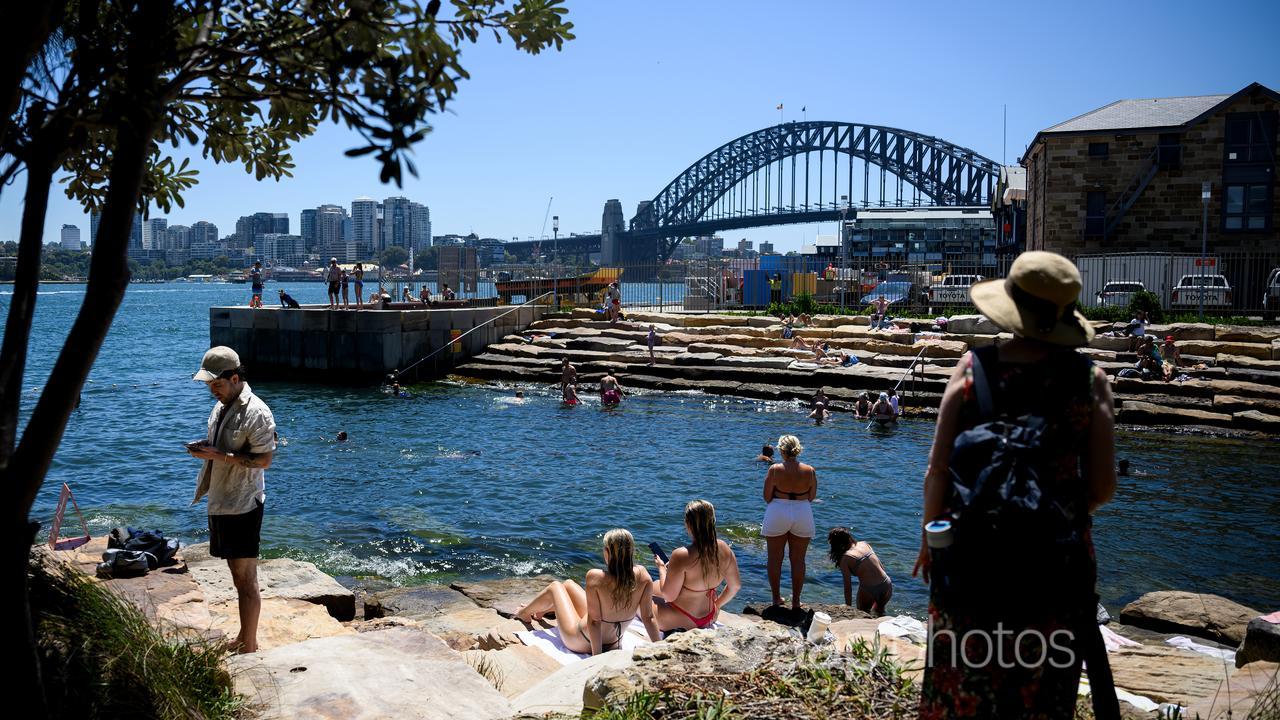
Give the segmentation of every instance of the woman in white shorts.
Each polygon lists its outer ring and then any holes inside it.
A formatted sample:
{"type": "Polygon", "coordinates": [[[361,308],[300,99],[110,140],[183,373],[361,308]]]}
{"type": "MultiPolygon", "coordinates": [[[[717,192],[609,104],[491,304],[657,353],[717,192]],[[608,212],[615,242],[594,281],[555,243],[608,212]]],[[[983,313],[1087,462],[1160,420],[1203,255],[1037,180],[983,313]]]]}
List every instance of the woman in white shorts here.
{"type": "Polygon", "coordinates": [[[761,532],[767,542],[767,567],[773,605],[783,605],[783,600],[780,594],[781,569],[784,552],[789,553],[792,584],[791,606],[796,610],[801,609],[801,595],[805,574],[805,555],[809,544],[816,532],[810,503],[816,496],[817,481],[815,468],[796,460],[803,449],[798,438],[792,435],[784,435],[777,442],[783,461],[770,467],[765,478],[763,497],[767,504],[761,532]]]}

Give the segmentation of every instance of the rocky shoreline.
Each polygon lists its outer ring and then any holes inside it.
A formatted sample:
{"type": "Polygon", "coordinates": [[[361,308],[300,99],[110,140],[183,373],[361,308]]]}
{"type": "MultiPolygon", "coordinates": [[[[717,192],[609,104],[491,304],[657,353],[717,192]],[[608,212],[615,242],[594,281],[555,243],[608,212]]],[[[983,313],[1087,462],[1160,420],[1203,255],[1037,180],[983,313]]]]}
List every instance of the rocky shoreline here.
{"type": "MultiPolygon", "coordinates": [[[[610,325],[590,310],[546,315],[520,335],[508,335],[454,371],[458,377],[487,381],[558,383],[562,358],[570,358],[587,390],[608,372],[618,376],[625,387],[671,391],[691,391],[767,400],[806,400],[821,386],[832,399],[832,411],[848,411],[858,393],[898,388],[908,414],[932,416],[951,372],[964,352],[1010,337],[980,315],[951,317],[946,334],[871,330],[866,316],[819,316],[795,333],[807,340],[820,339],[860,360],[851,367],[815,367],[810,352],[791,349],[776,318],[739,315],[703,315],[632,312],[626,321],[610,325]],[[662,338],[651,366],[645,340],[650,323],[662,338]],[[918,355],[922,362],[910,369],[918,355]]],[[[1186,363],[1203,364],[1202,369],[1185,369],[1191,380],[1168,382],[1117,377],[1119,371],[1135,365],[1128,338],[1102,335],[1124,325],[1096,322],[1097,336],[1084,352],[1110,375],[1117,404],[1117,422],[1125,425],[1242,436],[1280,437],[1280,328],[1190,324],[1150,325],[1146,333],[1162,338],[1172,335],[1186,363]]]]}
{"type": "MultiPolygon", "coordinates": [[[[680,633],[664,641],[567,663],[516,636],[528,628],[511,618],[516,608],[544,586],[550,577],[528,577],[399,588],[365,594],[352,591],[307,562],[272,558],[259,563],[259,578],[263,599],[259,653],[229,658],[228,667],[255,718],[495,718],[572,717],[643,690],[661,691],[671,679],[696,675],[750,683],[764,670],[794,666],[802,656],[838,669],[871,646],[887,654],[909,677],[918,678],[926,656],[918,621],[906,617],[874,619],[846,606],[814,606],[832,613],[829,643],[820,649],[806,644],[794,630],[762,617],[769,611],[747,607],[741,615],[721,612],[719,630],[680,633]]],[[[1125,606],[1107,626],[1121,641],[1109,655],[1117,686],[1128,694],[1127,717],[1155,717],[1150,708],[1169,702],[1187,708],[1186,717],[1245,717],[1264,695],[1280,673],[1280,616],[1268,616],[1215,595],[1156,591],[1125,606]],[[1220,656],[1234,651],[1234,663],[1220,656]]],[[[206,545],[185,547],[177,565],[136,578],[101,580],[165,628],[217,640],[238,630],[234,590],[224,562],[208,556],[206,545]]],[[[54,553],[39,545],[32,552],[70,563],[90,577],[107,540],[98,538],[75,551],[54,553]]]]}

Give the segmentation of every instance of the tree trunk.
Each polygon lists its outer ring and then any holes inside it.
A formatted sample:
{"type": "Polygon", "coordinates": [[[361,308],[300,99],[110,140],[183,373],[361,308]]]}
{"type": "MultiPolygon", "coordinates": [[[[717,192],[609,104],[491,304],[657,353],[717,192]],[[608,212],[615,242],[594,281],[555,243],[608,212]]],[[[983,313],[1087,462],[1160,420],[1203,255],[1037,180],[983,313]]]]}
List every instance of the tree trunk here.
{"type": "Polygon", "coordinates": [[[37,297],[43,239],[49,194],[56,160],[44,152],[27,161],[27,183],[13,293],[5,328],[3,344],[0,348],[0,473],[7,467],[15,446],[22,383],[33,315],[37,297]]]}
{"type": "MultiPolygon", "coordinates": [[[[82,306],[17,447],[6,468],[0,469],[0,489],[5,522],[10,534],[0,573],[12,591],[4,593],[5,604],[19,604],[3,614],[12,621],[0,623],[0,645],[13,649],[18,662],[17,677],[31,682],[20,691],[29,701],[34,693],[43,700],[39,663],[27,594],[27,559],[35,531],[24,532],[31,507],[47,473],[84,382],[105,339],[129,283],[127,244],[140,192],[145,164],[160,115],[158,109],[134,110],[132,117],[121,125],[110,171],[111,180],[92,257],[89,280],[82,306]]],[[[25,716],[42,717],[47,714],[43,705],[25,716]]]]}

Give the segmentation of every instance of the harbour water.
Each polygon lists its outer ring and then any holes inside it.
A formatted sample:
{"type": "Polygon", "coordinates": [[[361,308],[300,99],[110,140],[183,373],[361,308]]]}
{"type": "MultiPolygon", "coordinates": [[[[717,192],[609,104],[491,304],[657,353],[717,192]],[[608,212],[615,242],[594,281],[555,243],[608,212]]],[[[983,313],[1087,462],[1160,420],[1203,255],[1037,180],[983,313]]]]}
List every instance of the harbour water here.
{"type": "MultiPolygon", "coordinates": [[[[249,381],[274,411],[282,444],[268,475],[264,554],[310,560],[333,575],[397,584],[541,573],[578,577],[599,559],[599,538],[611,526],[629,527],[641,546],[655,540],[669,549],[682,540],[681,509],[688,499],[703,497],[716,504],[722,534],[737,550],[744,581],[742,602],[768,599],[760,528],[763,466],[751,462],[762,444],[791,431],[807,446],[801,458],[818,468],[819,499],[814,508],[820,534],[810,551],[805,600],[840,601],[840,577],[825,560],[825,529],[842,524],[872,542],[896,582],[894,605],[913,613],[924,611],[925,587],[908,576],[918,547],[920,490],[933,424],[907,421],[892,431],[869,430],[845,415],[817,428],[796,405],[688,394],[644,393],[609,411],[592,402],[564,409],[548,387],[525,387],[527,402],[513,403],[514,389],[440,383],[412,387],[410,399],[392,399],[371,388],[254,382],[249,381]],[[349,443],[332,441],[339,429],[350,433],[349,443]]],[[[248,286],[173,284],[131,286],[34,510],[35,518],[49,520],[62,482],[70,483],[95,535],[118,525],[155,527],[191,543],[206,539],[205,506],[190,506],[197,464],[181,445],[199,437],[213,401],[204,386],[189,380],[208,342],[208,306],[248,302],[248,286]]],[[[1152,589],[1178,589],[1218,593],[1260,609],[1280,607],[1280,444],[1143,432],[1119,434],[1117,456],[1131,459],[1136,475],[1121,479],[1115,501],[1099,512],[1095,528],[1103,601],[1113,607],[1152,589]]],[[[23,396],[24,417],[30,411],[83,298],[83,285],[46,286],[39,297],[23,396]]],[[[324,302],[323,284],[299,284],[289,289],[301,302],[324,302]]],[[[12,288],[0,287],[0,307],[7,314],[12,288]]]]}

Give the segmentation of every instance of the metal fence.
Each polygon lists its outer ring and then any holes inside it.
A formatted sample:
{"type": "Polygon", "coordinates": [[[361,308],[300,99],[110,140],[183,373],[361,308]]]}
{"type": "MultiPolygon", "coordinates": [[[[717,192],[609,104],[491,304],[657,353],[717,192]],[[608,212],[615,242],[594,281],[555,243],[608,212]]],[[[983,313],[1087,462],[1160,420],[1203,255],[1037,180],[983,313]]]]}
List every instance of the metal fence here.
{"type": "MultiPolygon", "coordinates": [[[[690,259],[662,264],[626,265],[615,268],[562,264],[502,265],[481,270],[475,297],[497,297],[500,303],[519,303],[544,292],[553,292],[554,301],[564,307],[604,308],[607,284],[618,281],[624,309],[688,312],[766,310],[772,303],[793,301],[807,295],[814,303],[852,312],[866,312],[872,301],[884,294],[893,315],[928,316],[953,313],[970,307],[968,288],[977,280],[1005,277],[1015,256],[987,257],[985,263],[962,259],[928,264],[809,255],[805,256],[766,256],[754,259],[690,259]]],[[[1156,295],[1165,310],[1175,314],[1197,313],[1203,294],[1205,315],[1274,317],[1280,303],[1280,250],[1274,253],[1192,255],[1150,254],[1083,255],[1074,258],[1083,280],[1080,304],[1087,308],[1127,307],[1133,293],[1141,288],[1156,295]]]]}

